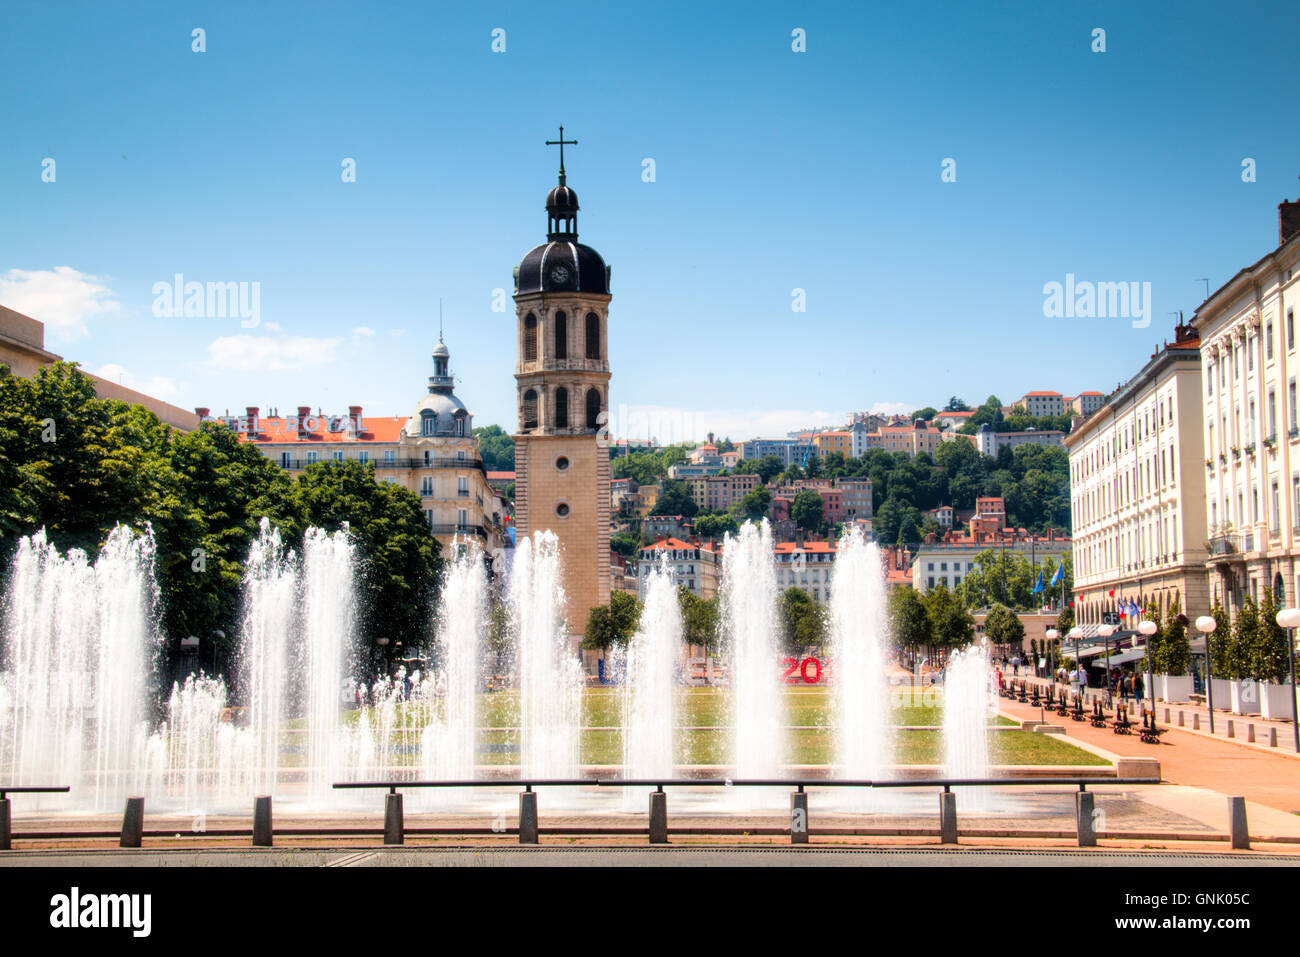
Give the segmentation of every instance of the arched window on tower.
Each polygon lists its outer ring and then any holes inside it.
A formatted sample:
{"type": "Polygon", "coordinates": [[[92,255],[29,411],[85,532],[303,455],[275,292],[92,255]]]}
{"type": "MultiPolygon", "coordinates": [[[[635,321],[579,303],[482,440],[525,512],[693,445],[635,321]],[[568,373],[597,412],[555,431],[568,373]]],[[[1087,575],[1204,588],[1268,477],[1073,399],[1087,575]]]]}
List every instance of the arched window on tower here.
{"type": "Polygon", "coordinates": [[[531,388],[525,392],[523,399],[523,430],[528,431],[537,428],[538,424],[538,414],[537,393],[531,388]]]}
{"type": "Polygon", "coordinates": [[[567,327],[567,314],[563,311],[558,311],[555,316],[555,348],[554,353],[556,359],[567,359],[567,342],[568,338],[567,327]]]}
{"type": "Polygon", "coordinates": [[[523,360],[527,362],[537,361],[537,318],[530,312],[525,318],[524,325],[523,360]]]}
{"type": "Polygon", "coordinates": [[[555,428],[569,428],[569,402],[568,393],[566,388],[561,387],[556,389],[555,396],[555,428]]]}
{"type": "Polygon", "coordinates": [[[599,391],[595,388],[590,388],[586,394],[586,411],[587,429],[595,431],[599,428],[599,418],[601,411],[601,397],[599,391]]]}
{"type": "Polygon", "coordinates": [[[600,326],[599,317],[594,313],[588,313],[586,317],[586,359],[601,359],[600,326]]]}

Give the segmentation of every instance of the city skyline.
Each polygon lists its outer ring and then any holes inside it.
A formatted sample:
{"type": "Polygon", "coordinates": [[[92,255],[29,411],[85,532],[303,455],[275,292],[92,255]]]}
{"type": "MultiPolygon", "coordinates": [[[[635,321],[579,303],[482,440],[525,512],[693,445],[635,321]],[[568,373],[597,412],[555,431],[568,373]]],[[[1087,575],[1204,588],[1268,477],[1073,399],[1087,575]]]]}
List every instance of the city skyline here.
{"type": "MultiPolygon", "coordinates": [[[[580,144],[565,154],[570,183],[582,198],[580,235],[612,264],[611,410],[617,434],[630,414],[682,424],[660,440],[777,436],[795,428],[841,424],[847,411],[906,412],[959,395],[974,407],[994,392],[1006,403],[1032,389],[1111,391],[1204,298],[1272,241],[1277,203],[1300,192],[1300,132],[1272,120],[1270,65],[1252,53],[1254,20],[1191,4],[1177,22],[1154,11],[961,11],[936,19],[794,12],[759,6],[725,27],[682,14],[651,20],[598,7],[559,25],[523,7],[488,15],[400,6],[357,22],[330,6],[311,24],[239,4],[218,12],[181,9],[138,24],[92,9],[58,31],[16,10],[10,35],[39,34],[43,44],[11,51],[2,69],[11,98],[10,150],[0,159],[12,229],[1,239],[0,302],[46,323],[47,346],[102,375],[184,407],[365,409],[367,415],[407,415],[425,391],[442,298],[456,387],[480,422],[515,431],[510,268],[545,235],[543,195],[555,183],[557,126],[580,144]],[[1045,286],[1079,282],[1149,284],[1144,318],[1048,318],[1045,286]],[[166,317],[155,308],[175,278],[236,285],[257,295],[258,317],[166,317]],[[1184,69],[1209,48],[1234,66],[1210,75],[1184,69]]],[[[1300,16],[1279,3],[1254,8],[1283,34],[1300,16]]]]}

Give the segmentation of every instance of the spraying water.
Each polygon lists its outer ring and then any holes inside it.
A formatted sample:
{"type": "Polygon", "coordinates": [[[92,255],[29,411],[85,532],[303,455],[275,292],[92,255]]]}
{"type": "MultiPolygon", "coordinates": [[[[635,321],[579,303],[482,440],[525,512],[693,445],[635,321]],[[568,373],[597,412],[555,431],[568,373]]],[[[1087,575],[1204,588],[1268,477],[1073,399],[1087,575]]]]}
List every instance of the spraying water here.
{"type": "Polygon", "coordinates": [[[887,608],[881,552],[875,543],[867,542],[860,528],[852,528],[841,537],[835,562],[830,607],[830,648],[834,671],[833,696],[836,732],[836,760],[840,777],[863,780],[882,779],[887,776],[892,752],[890,694],[886,671],[888,663],[888,637],[887,608]]]}
{"type": "MultiPolygon", "coordinates": [[[[465,780],[474,778],[477,742],[477,701],[480,684],[479,663],[485,645],[488,585],[481,547],[475,542],[462,542],[458,537],[453,544],[455,558],[448,570],[441,592],[437,622],[437,654],[439,665],[436,688],[441,700],[441,716],[426,725],[421,736],[422,775],[428,779],[465,780]]],[[[448,799],[459,799],[464,796],[450,795],[448,799]]]]}
{"type": "MultiPolygon", "coordinates": [[[[638,628],[627,649],[623,688],[624,752],[624,776],[631,778],[667,778],[673,776],[676,756],[675,717],[678,690],[677,679],[683,647],[683,626],[673,569],[664,555],[651,574],[646,587],[646,596],[638,628]]],[[[625,788],[625,796],[635,808],[643,804],[642,795],[625,788]]]]}
{"type": "Polygon", "coordinates": [[[298,680],[299,706],[307,725],[307,799],[315,804],[330,804],[337,793],[331,785],[348,777],[341,717],[346,675],[351,673],[353,627],[355,547],[345,526],[332,535],[319,528],[309,528],[305,536],[301,588],[303,630],[300,656],[290,680],[298,680]]]}
{"type": "Polygon", "coordinates": [[[110,534],[92,567],[83,551],[74,548],[63,557],[42,532],[21,539],[14,558],[5,616],[0,727],[0,777],[13,784],[72,786],[71,800],[60,798],[60,806],[113,809],[122,795],[144,785],[147,692],[159,643],[154,623],[157,592],[153,577],[155,545],[151,530],[141,535],[119,525],[110,534]]]}
{"type": "Polygon", "coordinates": [[[296,556],[284,548],[279,531],[264,517],[260,524],[259,535],[250,548],[243,584],[243,612],[239,666],[247,704],[247,725],[254,740],[255,765],[254,780],[259,794],[274,794],[279,780],[281,739],[287,714],[288,674],[291,650],[296,642],[297,584],[296,556]]]}
{"type": "MultiPolygon", "coordinates": [[[[945,671],[943,703],[944,776],[953,779],[987,779],[991,770],[987,730],[991,714],[996,712],[996,703],[992,686],[992,675],[987,655],[981,647],[973,645],[950,656],[945,671]]],[[[986,809],[989,805],[988,788],[959,789],[955,790],[959,807],[975,810],[986,809]]]]}
{"type": "Polygon", "coordinates": [[[579,771],[579,726],[583,678],[580,665],[566,633],[564,613],[565,594],[560,579],[559,539],[551,531],[539,531],[519,543],[512,571],[510,594],[514,620],[519,694],[520,766],[524,777],[573,778],[579,771]]]}
{"type": "Polygon", "coordinates": [[[788,750],[783,724],[783,689],[780,683],[776,614],[777,591],[770,524],[764,519],[759,525],[747,521],[736,536],[728,535],[725,541],[721,590],[723,633],[729,649],[732,699],[732,727],[735,774],[738,778],[775,778],[788,750]]]}

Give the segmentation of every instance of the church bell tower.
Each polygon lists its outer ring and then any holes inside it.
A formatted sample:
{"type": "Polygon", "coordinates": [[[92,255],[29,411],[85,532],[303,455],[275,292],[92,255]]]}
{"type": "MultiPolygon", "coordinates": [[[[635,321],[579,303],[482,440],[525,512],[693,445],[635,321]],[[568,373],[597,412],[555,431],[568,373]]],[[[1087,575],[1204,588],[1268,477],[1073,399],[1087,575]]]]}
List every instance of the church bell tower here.
{"type": "Polygon", "coordinates": [[[548,529],[559,537],[570,635],[582,636],[591,607],[610,601],[610,468],[606,441],[610,377],[607,330],[610,270],[596,250],[577,242],[578,196],[566,183],[563,148],[577,142],[565,140],[562,126],[559,140],[546,143],[560,146],[559,184],[547,194],[547,242],[527,252],[515,272],[518,426],[515,436],[517,536],[548,529]]]}

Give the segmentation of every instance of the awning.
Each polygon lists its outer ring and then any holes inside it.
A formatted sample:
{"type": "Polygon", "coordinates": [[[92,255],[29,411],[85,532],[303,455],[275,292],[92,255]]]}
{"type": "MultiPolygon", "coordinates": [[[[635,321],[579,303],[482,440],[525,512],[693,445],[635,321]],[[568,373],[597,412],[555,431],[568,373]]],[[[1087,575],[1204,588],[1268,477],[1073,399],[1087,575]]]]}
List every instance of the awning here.
{"type": "MultiPolygon", "coordinates": [[[[1109,658],[1109,665],[1112,667],[1123,664],[1142,659],[1146,657],[1145,647],[1139,649],[1124,651],[1120,653],[1112,653],[1109,658]]],[[[1104,668],[1107,663],[1106,659],[1099,659],[1094,663],[1104,668]]]]}

